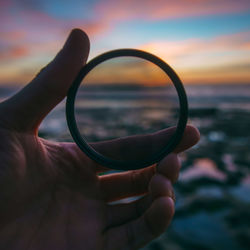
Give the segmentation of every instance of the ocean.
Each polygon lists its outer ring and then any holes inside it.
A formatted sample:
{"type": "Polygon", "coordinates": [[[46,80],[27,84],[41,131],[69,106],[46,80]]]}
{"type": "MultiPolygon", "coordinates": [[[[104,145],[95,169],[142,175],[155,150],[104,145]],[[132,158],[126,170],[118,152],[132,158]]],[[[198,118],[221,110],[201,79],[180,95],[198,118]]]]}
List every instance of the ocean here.
{"type": "MultiPolygon", "coordinates": [[[[143,249],[151,249],[192,250],[203,249],[234,250],[249,249],[250,243],[250,98],[250,85],[233,84],[229,85],[185,85],[189,104],[189,123],[199,128],[201,135],[201,140],[195,147],[181,154],[182,162],[182,168],[179,181],[175,184],[176,196],[176,211],[174,219],[169,229],[160,237],[143,249]]],[[[90,88],[78,95],[77,113],[80,130],[89,141],[97,141],[135,134],[152,132],[176,124],[178,119],[178,100],[173,92],[164,91],[159,88],[141,89],[126,88],[121,90],[112,87],[90,88]]],[[[72,141],[67,125],[65,115],[65,101],[63,101],[48,115],[41,125],[39,135],[44,138],[59,141],[72,141]]],[[[0,91],[0,99],[2,100],[14,93],[18,89],[1,86],[0,91]]]]}

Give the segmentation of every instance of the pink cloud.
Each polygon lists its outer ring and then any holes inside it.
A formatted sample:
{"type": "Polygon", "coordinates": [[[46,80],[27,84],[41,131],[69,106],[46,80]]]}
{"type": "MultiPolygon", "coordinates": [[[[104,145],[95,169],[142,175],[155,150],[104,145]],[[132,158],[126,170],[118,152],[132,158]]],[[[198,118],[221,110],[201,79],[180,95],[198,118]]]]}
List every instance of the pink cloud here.
{"type": "Polygon", "coordinates": [[[2,43],[5,42],[11,43],[13,41],[19,41],[25,38],[26,34],[26,32],[22,30],[12,30],[8,31],[5,31],[1,32],[0,30],[1,41],[2,43]]]}
{"type": "MultiPolygon", "coordinates": [[[[64,42],[64,40],[70,29],[77,27],[84,29],[90,36],[90,40],[97,36],[102,35],[121,21],[136,19],[154,20],[161,19],[168,19],[218,14],[243,12],[250,9],[250,0],[135,0],[112,0],[100,1],[95,7],[93,19],[89,20],[72,18],[66,20],[55,17],[39,10],[39,8],[28,8],[24,7],[17,10],[15,8],[16,4],[14,0],[0,0],[0,58],[2,66],[7,61],[18,58],[37,57],[46,55],[53,56],[64,42]]],[[[168,62],[172,61],[181,67],[187,65],[199,65],[203,53],[215,53],[236,51],[249,53],[250,45],[249,32],[225,36],[222,36],[208,40],[193,39],[182,41],[154,41],[150,43],[142,45],[141,48],[148,50],[160,56],[164,57],[168,62]]],[[[233,59],[228,56],[222,60],[229,61],[233,59]]]]}
{"type": "Polygon", "coordinates": [[[11,1],[5,0],[1,0],[0,3],[0,8],[2,9],[10,6],[11,5],[11,1]]]}
{"type": "MultiPolygon", "coordinates": [[[[68,33],[71,28],[79,27],[83,27],[90,35],[95,35],[101,33],[110,27],[109,23],[105,22],[105,20],[100,20],[98,15],[93,15],[94,18],[90,19],[82,18],[74,18],[74,17],[66,19],[55,16],[46,12],[41,9],[39,1],[31,1],[29,0],[21,2],[17,0],[0,0],[0,31],[6,31],[24,29],[37,33],[36,30],[40,32],[46,31],[46,33],[54,32],[57,33],[63,33],[64,36],[66,31],[68,33]]],[[[79,8],[84,8],[84,3],[78,5],[79,8]]],[[[73,1],[71,5],[74,5],[73,1]]]]}
{"type": "Polygon", "coordinates": [[[70,30],[76,27],[84,29],[90,36],[103,33],[109,25],[103,22],[91,21],[87,21],[83,19],[71,19],[66,21],[62,19],[54,17],[46,13],[32,9],[21,9],[17,11],[14,11],[13,1],[1,1],[0,16],[0,55],[1,63],[8,59],[9,60],[18,57],[26,56],[30,54],[45,53],[56,53],[59,48],[63,45],[64,41],[70,30]]]}
{"type": "Polygon", "coordinates": [[[30,79],[30,74],[20,72],[32,72],[36,71],[54,57],[61,47],[71,29],[76,27],[84,29],[90,36],[90,37],[101,34],[109,27],[109,24],[95,20],[73,19],[66,20],[52,16],[35,8],[20,8],[16,9],[16,6],[12,0],[8,1],[0,1],[0,62],[1,66],[0,71],[0,82],[24,82],[30,79]],[[31,61],[31,62],[35,61],[35,64],[27,63],[31,61]]]}
{"type": "Polygon", "coordinates": [[[0,51],[0,60],[10,60],[20,58],[24,56],[27,56],[29,53],[29,49],[28,51],[27,47],[21,46],[16,46],[14,47],[13,47],[6,49],[2,51],[0,51]]]}
{"type": "Polygon", "coordinates": [[[245,11],[250,9],[250,0],[182,0],[139,0],[135,1],[131,0],[108,0],[106,1],[102,1],[96,5],[96,11],[102,18],[115,21],[116,20],[124,20],[141,18],[144,19],[167,19],[187,17],[194,17],[198,16],[219,14],[234,13],[245,11]]]}
{"type": "Polygon", "coordinates": [[[141,48],[165,57],[175,58],[196,55],[194,54],[201,53],[219,52],[234,51],[245,51],[250,53],[250,47],[249,49],[250,39],[250,30],[245,32],[241,32],[227,35],[218,36],[211,39],[191,39],[175,41],[155,41],[141,45],[140,48],[141,48]]]}

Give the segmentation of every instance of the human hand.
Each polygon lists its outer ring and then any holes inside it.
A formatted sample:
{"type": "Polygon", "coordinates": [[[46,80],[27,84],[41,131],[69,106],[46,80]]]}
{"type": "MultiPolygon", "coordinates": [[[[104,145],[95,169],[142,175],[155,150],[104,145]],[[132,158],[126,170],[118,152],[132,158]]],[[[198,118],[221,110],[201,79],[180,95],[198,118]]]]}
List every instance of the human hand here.
{"type": "MultiPolygon", "coordinates": [[[[97,174],[108,170],[87,157],[74,143],[59,143],[48,141],[38,137],[38,127],[43,119],[65,96],[73,80],[87,59],[89,51],[89,42],[87,37],[81,30],[74,30],[67,41],[63,48],[52,62],[38,74],[34,80],[14,96],[0,104],[0,198],[0,249],[17,250],[24,250],[99,249],[111,250],[116,249],[136,249],[144,245],[165,231],[173,216],[174,212],[173,192],[172,183],[177,179],[180,167],[177,154],[195,144],[199,139],[199,134],[195,128],[188,126],[181,142],[174,152],[166,157],[159,164],[144,169],[100,176],[97,174]],[[145,194],[142,198],[127,204],[110,204],[109,202],[141,194],[145,194]]],[[[143,156],[143,152],[136,150],[127,151],[142,142],[146,144],[150,142],[161,143],[167,141],[174,129],[168,129],[152,135],[127,138],[114,142],[105,142],[95,145],[101,151],[106,151],[126,157],[128,153],[143,156]]]]}

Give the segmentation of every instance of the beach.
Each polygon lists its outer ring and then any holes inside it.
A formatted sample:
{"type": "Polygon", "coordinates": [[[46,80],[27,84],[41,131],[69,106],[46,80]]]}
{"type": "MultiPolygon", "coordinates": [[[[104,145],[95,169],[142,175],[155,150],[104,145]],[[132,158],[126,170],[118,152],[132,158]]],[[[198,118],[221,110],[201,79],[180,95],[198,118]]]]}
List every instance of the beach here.
{"type": "MultiPolygon", "coordinates": [[[[250,242],[250,111],[250,85],[245,84],[223,85],[185,85],[189,104],[189,123],[199,128],[201,135],[201,141],[191,149],[181,154],[182,168],[179,180],[175,185],[176,195],[176,211],[174,219],[166,233],[143,249],[169,249],[173,250],[192,249],[222,249],[235,250],[248,249],[250,242]]],[[[81,131],[88,141],[97,141],[115,138],[134,134],[155,132],[161,129],[176,125],[178,120],[178,100],[173,92],[165,92],[159,88],[143,89],[136,89],[128,87],[124,89],[118,89],[111,87],[107,88],[103,87],[97,88],[92,88],[82,91],[78,98],[78,106],[77,120],[81,131]]],[[[41,125],[39,135],[44,138],[59,141],[72,141],[67,125],[65,115],[65,100],[48,115],[41,125]]],[[[18,89],[1,86],[0,97],[3,100],[14,93],[18,89]]]]}

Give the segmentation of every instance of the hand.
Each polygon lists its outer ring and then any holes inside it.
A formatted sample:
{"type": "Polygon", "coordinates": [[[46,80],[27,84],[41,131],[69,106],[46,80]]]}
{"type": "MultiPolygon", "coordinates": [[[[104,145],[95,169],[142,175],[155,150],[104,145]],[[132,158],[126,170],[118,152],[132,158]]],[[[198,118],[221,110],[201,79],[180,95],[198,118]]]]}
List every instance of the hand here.
{"type": "MultiPolygon", "coordinates": [[[[180,166],[177,154],[195,144],[199,138],[199,134],[195,128],[187,127],[182,141],[175,151],[164,159],[156,166],[151,166],[145,169],[101,176],[96,175],[108,169],[90,160],[74,143],[59,143],[48,141],[38,137],[38,127],[43,119],[65,96],[70,85],[82,66],[86,62],[89,51],[89,41],[84,32],[74,29],[63,48],[49,65],[41,71],[35,79],[14,96],[0,104],[0,219],[0,249],[17,250],[24,250],[99,249],[135,249],[144,245],[165,231],[174,214],[173,189],[171,184],[177,179],[180,166]],[[107,202],[141,194],[145,194],[142,198],[127,204],[111,204],[107,202]]],[[[148,143],[153,140],[157,143],[161,143],[167,140],[174,129],[168,129],[152,135],[122,139],[117,142],[105,142],[95,145],[101,150],[118,154],[122,157],[127,157],[127,149],[133,148],[139,143],[148,143]]],[[[143,151],[129,150],[130,154],[143,156],[143,151]]]]}

